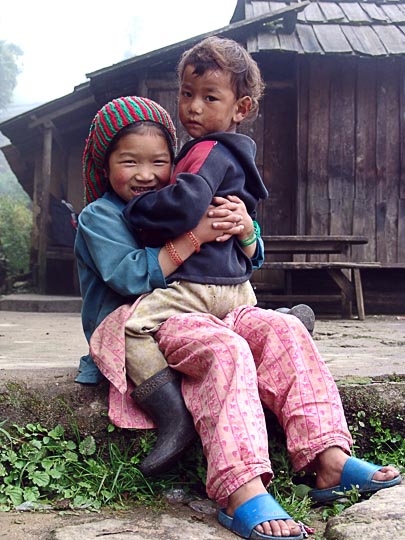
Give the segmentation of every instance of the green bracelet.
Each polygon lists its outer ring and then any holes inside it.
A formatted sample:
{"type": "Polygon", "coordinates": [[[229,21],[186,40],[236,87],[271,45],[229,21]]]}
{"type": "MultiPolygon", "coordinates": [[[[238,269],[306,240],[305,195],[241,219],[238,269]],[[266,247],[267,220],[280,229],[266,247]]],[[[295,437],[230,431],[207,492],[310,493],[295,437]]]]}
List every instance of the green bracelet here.
{"type": "Polygon", "coordinates": [[[246,247],[254,243],[260,236],[261,232],[259,224],[255,221],[253,221],[253,226],[254,230],[253,231],[249,237],[243,240],[238,241],[242,246],[246,247]]]}
{"type": "Polygon", "coordinates": [[[244,247],[248,246],[252,244],[257,240],[256,234],[254,231],[248,238],[244,240],[240,240],[239,243],[244,247]]]}

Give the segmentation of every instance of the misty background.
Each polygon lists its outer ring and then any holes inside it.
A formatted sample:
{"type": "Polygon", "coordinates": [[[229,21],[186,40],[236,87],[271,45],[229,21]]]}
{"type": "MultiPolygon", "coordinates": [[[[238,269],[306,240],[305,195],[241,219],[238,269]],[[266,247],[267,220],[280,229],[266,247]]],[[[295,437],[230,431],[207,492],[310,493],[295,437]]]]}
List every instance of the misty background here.
{"type": "Polygon", "coordinates": [[[17,1],[3,0],[0,12],[0,39],[13,43],[23,51],[19,66],[21,70],[7,117],[13,116],[12,109],[28,109],[72,92],[75,86],[84,82],[88,73],[101,69],[128,58],[148,52],[221,27],[229,24],[238,0],[153,0],[149,2],[142,0],[120,0],[115,2],[104,0],[74,0],[65,3],[48,0],[23,0],[17,1]]]}

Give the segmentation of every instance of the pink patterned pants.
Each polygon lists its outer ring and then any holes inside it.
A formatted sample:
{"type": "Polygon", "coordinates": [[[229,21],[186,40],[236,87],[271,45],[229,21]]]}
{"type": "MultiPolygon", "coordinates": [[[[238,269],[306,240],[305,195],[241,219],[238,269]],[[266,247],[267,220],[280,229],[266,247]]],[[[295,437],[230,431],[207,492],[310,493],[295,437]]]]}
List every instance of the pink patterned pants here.
{"type": "Polygon", "coordinates": [[[293,316],[249,306],[243,306],[234,310],[222,320],[208,314],[185,314],[174,316],[164,323],[155,337],[170,366],[183,373],[183,393],[186,404],[192,415],[208,461],[207,480],[207,495],[221,504],[226,504],[228,496],[251,479],[261,475],[265,484],[273,477],[269,456],[263,406],[274,412],[286,434],[288,451],[295,471],[308,468],[318,453],[331,446],[338,446],[349,453],[352,442],[345,418],[340,397],[334,381],[310,336],[300,321],[293,316]]]}

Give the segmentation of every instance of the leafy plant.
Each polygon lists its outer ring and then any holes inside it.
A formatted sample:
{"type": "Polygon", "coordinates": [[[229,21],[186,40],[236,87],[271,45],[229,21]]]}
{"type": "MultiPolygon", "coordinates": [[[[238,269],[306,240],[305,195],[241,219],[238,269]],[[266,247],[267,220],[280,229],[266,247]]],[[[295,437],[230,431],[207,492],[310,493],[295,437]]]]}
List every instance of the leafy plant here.
{"type": "MultiPolygon", "coordinates": [[[[374,433],[370,438],[372,445],[372,449],[363,456],[370,461],[373,461],[377,463],[389,463],[395,466],[403,472],[405,472],[405,439],[398,433],[392,433],[390,429],[383,426],[381,418],[377,417],[371,417],[368,421],[371,428],[373,429],[374,433]]],[[[404,421],[403,417],[399,416],[396,419],[402,422],[404,421]]]]}
{"type": "MultiPolygon", "coordinates": [[[[81,439],[77,427],[73,426],[74,440],[66,438],[64,428],[59,425],[52,429],[48,429],[39,424],[29,424],[24,427],[14,425],[6,429],[4,421],[0,426],[0,510],[7,511],[25,502],[40,503],[51,503],[56,507],[80,508],[96,511],[103,506],[125,506],[130,504],[161,505],[163,492],[180,486],[184,490],[203,491],[206,478],[206,465],[200,444],[196,443],[182,460],[170,473],[153,480],[144,478],[137,465],[155,444],[156,436],[152,431],[139,439],[120,445],[110,439],[99,447],[91,435],[81,439]]],[[[284,508],[299,521],[310,524],[316,515],[326,520],[358,501],[360,496],[357,488],[345,493],[345,497],[336,501],[331,505],[315,511],[311,507],[311,502],[307,494],[310,488],[304,475],[294,473],[289,460],[281,427],[273,427],[269,443],[273,469],[277,472],[269,490],[284,508]]],[[[392,463],[401,468],[405,454],[405,439],[397,434],[393,434],[384,426],[379,418],[368,419],[360,412],[357,419],[357,433],[368,427],[372,429],[373,453],[361,457],[380,463],[392,463]]],[[[108,434],[120,435],[118,429],[111,425],[107,429],[108,434]]]]}
{"type": "Polygon", "coordinates": [[[351,506],[359,501],[361,496],[357,488],[353,487],[353,490],[348,490],[342,494],[342,498],[338,499],[328,506],[322,507],[321,512],[322,519],[325,521],[334,516],[339,515],[342,511],[351,506]]]}
{"type": "MultiPolygon", "coordinates": [[[[142,450],[135,450],[130,444],[123,452],[116,444],[109,442],[107,450],[107,459],[103,455],[103,448],[97,449],[96,443],[92,435],[77,441],[66,439],[64,428],[59,425],[50,431],[39,424],[29,424],[24,427],[13,425],[11,429],[4,429],[4,421],[0,426],[0,510],[7,511],[25,502],[45,503],[63,501],[71,508],[86,508],[95,511],[105,504],[124,504],[129,501],[147,504],[156,503],[156,497],[160,491],[172,485],[169,480],[147,481],[137,467],[142,457],[142,450]]],[[[144,441],[144,447],[148,449],[148,444],[144,441]]]]}

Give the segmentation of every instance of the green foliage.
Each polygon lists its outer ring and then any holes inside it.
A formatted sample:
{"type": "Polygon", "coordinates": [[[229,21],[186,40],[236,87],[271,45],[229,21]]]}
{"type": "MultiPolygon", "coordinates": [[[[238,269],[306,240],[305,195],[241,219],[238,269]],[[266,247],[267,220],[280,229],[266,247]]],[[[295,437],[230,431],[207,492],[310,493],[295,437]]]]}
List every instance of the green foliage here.
{"type": "Polygon", "coordinates": [[[13,277],[29,271],[29,264],[32,224],[32,213],[23,198],[16,197],[9,195],[2,195],[0,199],[0,245],[6,261],[8,276],[13,277]]]}
{"type": "Polygon", "coordinates": [[[6,108],[12,100],[12,95],[17,83],[17,77],[20,71],[18,60],[23,54],[22,50],[17,46],[0,39],[0,110],[6,108]]]}
{"type": "MultiPolygon", "coordinates": [[[[164,491],[174,487],[203,491],[206,477],[206,465],[200,444],[196,443],[170,473],[151,480],[144,477],[137,467],[145,454],[149,453],[156,441],[155,432],[149,432],[139,440],[133,439],[123,448],[110,440],[99,447],[91,435],[81,439],[78,430],[74,429],[74,440],[66,438],[64,428],[59,425],[52,429],[48,429],[39,424],[29,424],[24,427],[14,425],[7,430],[2,422],[0,426],[0,510],[7,511],[25,502],[37,504],[52,503],[56,509],[63,500],[64,508],[97,510],[104,506],[126,506],[132,504],[159,505],[164,491]]],[[[314,510],[308,495],[310,488],[307,477],[292,470],[282,434],[281,428],[275,428],[275,432],[271,434],[269,443],[273,469],[276,473],[269,490],[282,506],[296,520],[309,524],[317,517],[325,520],[340,513],[360,499],[360,495],[355,488],[333,503],[314,510]]],[[[373,432],[372,438],[374,446],[373,455],[367,454],[361,457],[377,463],[393,463],[404,471],[405,441],[403,437],[393,434],[384,426],[379,418],[368,419],[373,432]]],[[[111,425],[107,429],[107,434],[116,437],[120,430],[111,425]]],[[[365,415],[359,412],[359,430],[366,426],[365,415]]]]}
{"type": "Polygon", "coordinates": [[[322,507],[321,512],[322,520],[327,521],[331,517],[339,515],[342,511],[351,506],[359,501],[361,496],[357,488],[353,487],[353,489],[349,490],[342,494],[342,498],[335,500],[331,505],[322,507]]]}
{"type": "Polygon", "coordinates": [[[24,190],[13,173],[10,169],[4,156],[0,151],[0,193],[1,197],[5,196],[9,196],[20,201],[28,206],[30,203],[30,198],[24,190]]]}
{"type": "MultiPolygon", "coordinates": [[[[270,491],[287,512],[297,520],[306,523],[310,523],[314,516],[314,512],[325,521],[334,516],[338,515],[345,509],[356,503],[362,498],[367,498],[368,494],[360,494],[357,488],[345,492],[340,499],[314,510],[312,509],[308,493],[311,488],[309,484],[313,485],[315,479],[307,476],[303,473],[295,473],[292,469],[285,446],[284,436],[281,428],[271,423],[274,430],[270,437],[269,443],[272,467],[276,474],[270,487],[270,491]]],[[[382,419],[378,417],[368,417],[364,411],[358,411],[354,422],[350,427],[355,444],[353,453],[359,457],[378,464],[391,464],[397,467],[401,472],[405,472],[405,439],[400,433],[392,433],[390,429],[384,426],[382,419]],[[372,451],[364,452],[357,445],[366,432],[372,444],[372,451]]],[[[398,421],[403,421],[403,417],[398,417],[398,421]]]]}
{"type": "MultiPolygon", "coordinates": [[[[390,429],[383,425],[383,420],[377,415],[373,417],[368,417],[364,411],[358,411],[354,419],[349,427],[354,441],[354,447],[355,453],[367,460],[376,463],[392,464],[405,473],[405,438],[399,433],[392,433],[390,429]],[[371,444],[371,450],[361,452],[360,445],[365,436],[371,444]]],[[[397,419],[402,425],[404,420],[402,416],[398,416],[397,419]]]]}
{"type": "MultiPolygon", "coordinates": [[[[375,417],[368,420],[370,426],[374,432],[370,439],[374,448],[363,456],[368,460],[377,463],[391,464],[395,466],[404,473],[405,471],[405,439],[398,433],[391,433],[390,429],[382,425],[382,421],[380,417],[375,417]]],[[[402,422],[404,421],[403,417],[398,416],[398,420],[402,422]]]]}
{"type": "MultiPolygon", "coordinates": [[[[77,441],[66,439],[63,427],[59,425],[49,430],[38,424],[29,424],[24,427],[13,425],[11,429],[4,429],[4,421],[0,426],[0,510],[7,511],[25,502],[42,503],[64,501],[70,508],[96,510],[105,505],[123,505],[130,503],[156,504],[156,498],[162,490],[172,486],[170,479],[146,480],[137,467],[144,453],[140,450],[135,450],[132,444],[123,451],[115,444],[109,441],[107,449],[98,448],[92,435],[77,441]]],[[[151,446],[144,441],[144,447],[149,451],[151,446]]]]}

